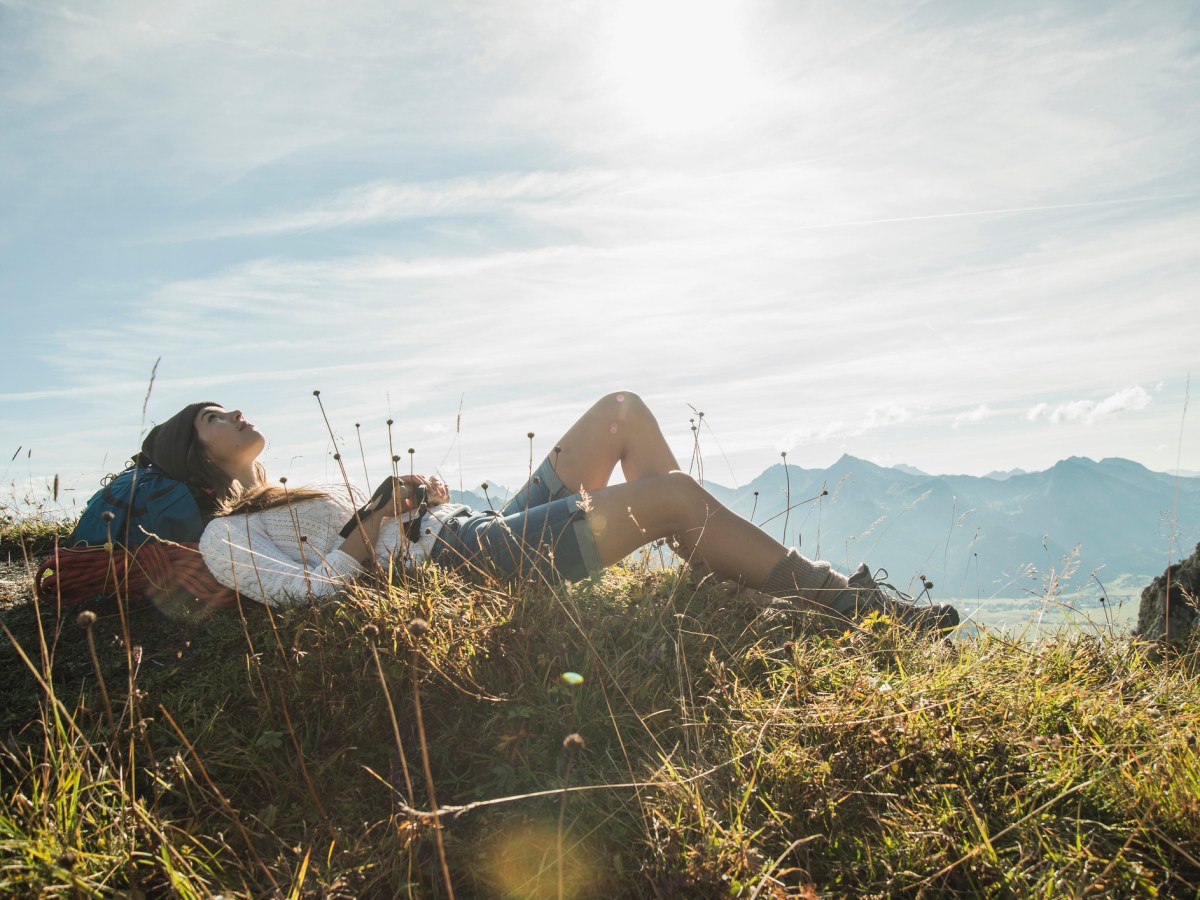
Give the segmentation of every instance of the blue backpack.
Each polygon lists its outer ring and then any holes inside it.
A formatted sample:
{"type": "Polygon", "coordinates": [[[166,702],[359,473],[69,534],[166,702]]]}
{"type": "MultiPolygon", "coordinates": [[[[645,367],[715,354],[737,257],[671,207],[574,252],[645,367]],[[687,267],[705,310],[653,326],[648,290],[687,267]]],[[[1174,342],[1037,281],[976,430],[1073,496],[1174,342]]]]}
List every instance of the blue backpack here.
{"type": "Polygon", "coordinates": [[[117,475],[92,496],[68,541],[69,546],[87,545],[96,546],[113,545],[135,547],[155,537],[178,543],[193,543],[199,540],[205,525],[198,505],[187,485],[170,477],[154,466],[130,467],[117,475]]]}

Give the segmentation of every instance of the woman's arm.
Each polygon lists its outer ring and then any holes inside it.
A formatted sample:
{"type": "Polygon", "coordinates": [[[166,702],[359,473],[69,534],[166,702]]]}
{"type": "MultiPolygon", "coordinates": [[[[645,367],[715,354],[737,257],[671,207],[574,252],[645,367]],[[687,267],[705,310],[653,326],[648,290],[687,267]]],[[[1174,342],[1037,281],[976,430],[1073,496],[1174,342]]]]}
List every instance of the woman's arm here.
{"type": "MultiPolygon", "coordinates": [[[[348,514],[348,505],[318,500],[246,514],[218,518],[209,523],[200,539],[200,550],[207,566],[218,582],[256,600],[276,606],[285,606],[330,596],[363,572],[372,557],[358,529],[343,541],[338,541],[337,526],[348,514]],[[299,542],[285,539],[294,535],[305,535],[309,540],[299,542]],[[299,520],[293,523],[293,510],[299,520]]],[[[363,518],[363,526],[372,542],[387,511],[363,518]]]]}
{"type": "Polygon", "coordinates": [[[343,541],[338,550],[356,560],[364,569],[370,567],[374,560],[375,554],[374,548],[379,536],[380,527],[384,519],[392,515],[389,508],[379,510],[364,517],[358,516],[358,522],[360,527],[356,527],[343,541]]]}

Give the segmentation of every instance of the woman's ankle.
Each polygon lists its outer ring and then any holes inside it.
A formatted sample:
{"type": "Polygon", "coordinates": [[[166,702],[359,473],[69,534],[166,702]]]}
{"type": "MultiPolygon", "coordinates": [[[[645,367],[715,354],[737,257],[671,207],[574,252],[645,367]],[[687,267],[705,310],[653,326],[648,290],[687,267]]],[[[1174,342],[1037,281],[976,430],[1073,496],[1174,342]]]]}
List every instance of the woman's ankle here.
{"type": "Polygon", "coordinates": [[[781,597],[792,597],[799,596],[820,603],[823,597],[832,597],[848,587],[849,583],[846,577],[831,569],[827,562],[808,560],[793,547],[776,563],[760,589],[765,593],[781,597]]]}

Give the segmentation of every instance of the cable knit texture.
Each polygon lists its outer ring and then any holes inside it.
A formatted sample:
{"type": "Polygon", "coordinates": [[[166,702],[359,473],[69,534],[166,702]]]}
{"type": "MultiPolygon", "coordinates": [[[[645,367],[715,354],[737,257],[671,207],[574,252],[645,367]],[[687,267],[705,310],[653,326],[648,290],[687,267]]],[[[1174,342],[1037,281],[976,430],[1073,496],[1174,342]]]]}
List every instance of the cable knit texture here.
{"type": "MultiPolygon", "coordinates": [[[[218,582],[256,600],[275,606],[288,606],[331,597],[365,570],[357,560],[338,549],[343,540],[339,532],[357,508],[345,495],[332,494],[324,498],[308,500],[263,511],[218,518],[208,524],[198,545],[205,562],[218,582]]],[[[420,541],[410,543],[404,536],[405,519],[385,519],[374,547],[381,561],[391,557],[409,569],[426,561],[446,518],[469,508],[460,504],[444,504],[423,515],[420,541]]]]}

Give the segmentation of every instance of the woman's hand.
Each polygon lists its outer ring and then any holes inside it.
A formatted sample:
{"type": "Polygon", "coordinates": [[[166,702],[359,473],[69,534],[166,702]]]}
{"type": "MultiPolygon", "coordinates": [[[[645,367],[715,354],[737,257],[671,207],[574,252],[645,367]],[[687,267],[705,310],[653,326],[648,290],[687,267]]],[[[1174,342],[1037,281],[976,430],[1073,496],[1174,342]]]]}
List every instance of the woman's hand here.
{"type": "Polygon", "coordinates": [[[424,489],[426,506],[435,506],[448,502],[450,497],[447,485],[435,476],[410,476],[395,476],[391,498],[379,501],[378,507],[358,518],[355,528],[348,534],[339,549],[343,550],[369,567],[374,557],[374,545],[378,538],[383,520],[414,510],[414,498],[418,487],[424,489]]]}
{"type": "MultiPolygon", "coordinates": [[[[448,486],[437,476],[420,476],[409,475],[400,476],[399,480],[406,489],[404,494],[405,498],[411,498],[415,487],[423,487],[426,493],[425,501],[428,506],[436,506],[449,502],[450,495],[448,486]]],[[[405,512],[411,510],[411,501],[406,499],[404,507],[405,512]]]]}

